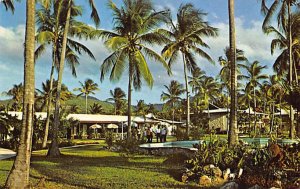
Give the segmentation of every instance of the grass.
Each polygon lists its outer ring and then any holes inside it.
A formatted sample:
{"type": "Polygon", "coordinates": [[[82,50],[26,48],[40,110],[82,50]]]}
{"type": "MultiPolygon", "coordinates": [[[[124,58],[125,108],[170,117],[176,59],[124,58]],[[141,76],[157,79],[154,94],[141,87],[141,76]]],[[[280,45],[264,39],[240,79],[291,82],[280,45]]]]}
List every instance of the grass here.
{"type": "MultiPolygon", "coordinates": [[[[61,149],[63,156],[59,158],[49,158],[45,157],[46,151],[38,151],[33,153],[31,164],[30,179],[31,185],[34,186],[38,183],[41,178],[45,178],[45,188],[92,188],[90,189],[99,188],[198,188],[196,184],[186,184],[179,181],[181,176],[180,172],[181,166],[176,163],[173,164],[167,161],[167,157],[159,157],[140,155],[130,157],[126,157],[121,154],[115,152],[111,152],[103,149],[103,145],[93,145],[75,148],[61,149]]],[[[0,187],[3,187],[5,180],[14,160],[5,160],[0,162],[0,187]]]]}

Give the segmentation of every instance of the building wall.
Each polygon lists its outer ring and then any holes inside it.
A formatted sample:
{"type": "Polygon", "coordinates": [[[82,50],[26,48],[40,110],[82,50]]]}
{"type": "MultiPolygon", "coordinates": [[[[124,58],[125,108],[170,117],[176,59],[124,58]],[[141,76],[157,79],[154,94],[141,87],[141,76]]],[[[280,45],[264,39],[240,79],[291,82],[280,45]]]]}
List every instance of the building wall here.
{"type": "Polygon", "coordinates": [[[215,130],[226,131],[227,129],[227,119],[226,114],[211,114],[210,117],[210,121],[209,126],[210,130],[215,130]]]}

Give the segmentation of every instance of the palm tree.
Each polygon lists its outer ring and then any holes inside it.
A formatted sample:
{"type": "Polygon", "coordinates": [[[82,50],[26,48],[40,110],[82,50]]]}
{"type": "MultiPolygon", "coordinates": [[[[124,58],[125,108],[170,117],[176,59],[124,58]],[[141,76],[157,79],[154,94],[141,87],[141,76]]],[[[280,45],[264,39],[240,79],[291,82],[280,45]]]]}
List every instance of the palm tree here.
{"type": "MultiPolygon", "coordinates": [[[[60,18],[62,13],[65,9],[63,7],[62,1],[45,0],[40,2],[40,8],[37,12],[36,17],[38,26],[36,38],[39,44],[40,44],[36,50],[36,58],[39,58],[49,44],[51,44],[52,48],[52,64],[50,73],[49,94],[47,110],[46,109],[47,115],[44,131],[44,136],[47,136],[46,132],[49,128],[50,118],[50,111],[52,108],[52,102],[51,104],[53,93],[53,84],[54,70],[56,66],[57,70],[59,65],[58,61],[61,56],[62,43],[64,26],[64,20],[60,18]]],[[[76,67],[79,63],[79,58],[77,54],[84,52],[90,56],[91,58],[95,60],[95,58],[91,51],[85,46],[70,37],[80,37],[88,35],[92,28],[88,26],[81,22],[76,21],[74,18],[79,15],[81,15],[80,7],[73,7],[73,12],[70,26],[70,30],[69,34],[70,36],[67,40],[67,53],[66,58],[68,64],[72,70],[72,74],[76,77],[76,67]]],[[[46,138],[43,139],[42,147],[45,148],[46,146],[46,138]]]]}
{"type": "Polygon", "coordinates": [[[136,115],[142,115],[144,119],[144,122],[146,122],[146,116],[148,112],[148,107],[145,103],[144,100],[140,100],[137,102],[136,111],[136,115]]]}
{"type": "Polygon", "coordinates": [[[192,90],[193,93],[196,94],[199,92],[199,86],[201,85],[201,81],[206,77],[205,74],[206,74],[205,71],[201,70],[200,68],[196,68],[196,69],[192,71],[192,76],[190,76],[188,77],[189,81],[189,85],[191,86],[192,90]]]}
{"type": "Polygon", "coordinates": [[[79,108],[75,103],[73,106],[72,104],[69,110],[69,112],[75,114],[79,113],[79,108]]]}
{"type": "Polygon", "coordinates": [[[113,90],[115,91],[110,90],[110,92],[111,98],[108,98],[107,101],[111,101],[114,102],[115,109],[114,112],[115,115],[119,115],[120,114],[120,110],[122,105],[122,101],[124,101],[126,97],[126,96],[125,92],[120,88],[118,87],[113,90]]]}
{"type": "Polygon", "coordinates": [[[255,61],[247,66],[246,67],[246,75],[241,75],[240,77],[247,80],[249,82],[246,84],[246,88],[252,89],[253,93],[253,97],[254,109],[253,107],[254,113],[254,130],[256,133],[256,101],[257,103],[256,94],[256,87],[262,86],[260,82],[268,78],[269,77],[265,74],[262,74],[263,69],[264,69],[268,66],[261,66],[259,62],[257,61],[255,61]]]}
{"type": "Polygon", "coordinates": [[[18,85],[16,84],[12,86],[14,87],[9,90],[10,91],[4,92],[5,95],[10,96],[12,97],[13,103],[13,110],[16,111],[21,111],[22,109],[22,103],[23,97],[24,87],[22,83],[18,84],[18,85]]]}
{"type": "Polygon", "coordinates": [[[248,107],[248,112],[244,112],[247,113],[248,113],[248,117],[249,131],[251,131],[251,113],[250,115],[251,107],[251,102],[253,99],[253,97],[251,93],[251,89],[246,87],[247,88],[242,89],[240,94],[239,95],[238,101],[240,105],[248,107]]]}
{"type": "Polygon", "coordinates": [[[26,22],[25,41],[24,58],[25,62],[24,71],[24,90],[23,103],[23,107],[22,126],[20,139],[16,157],[13,165],[5,184],[5,188],[18,188],[22,187],[25,188],[29,187],[29,175],[30,165],[32,133],[33,125],[34,110],[35,80],[34,61],[35,37],[35,0],[26,0],[26,22]]]}
{"type": "Polygon", "coordinates": [[[228,145],[232,146],[237,143],[238,137],[237,132],[238,134],[237,117],[237,78],[236,51],[236,34],[235,29],[234,8],[234,0],[228,0],[228,4],[229,22],[229,38],[230,44],[229,49],[230,47],[229,59],[231,64],[230,81],[231,88],[230,97],[231,101],[230,110],[230,122],[229,126],[228,145]]]}
{"type": "MultiPolygon", "coordinates": [[[[47,155],[52,157],[59,156],[60,152],[58,146],[58,133],[60,104],[60,100],[61,86],[64,67],[64,64],[67,51],[67,40],[69,32],[70,23],[71,17],[71,8],[72,8],[74,4],[73,0],[66,0],[68,1],[63,1],[63,5],[64,4],[66,9],[64,9],[63,13],[66,13],[59,17],[61,18],[65,18],[65,23],[63,33],[62,43],[61,54],[59,62],[58,77],[57,81],[58,81],[56,96],[56,100],[54,116],[54,126],[53,139],[47,155]]],[[[98,14],[96,10],[95,5],[93,0],[89,0],[90,7],[92,8],[92,12],[91,16],[96,24],[96,26],[98,25],[100,20],[98,14]]]]}
{"type": "Polygon", "coordinates": [[[1,4],[2,2],[5,7],[6,11],[10,10],[13,14],[15,9],[14,5],[14,1],[12,0],[4,0],[0,1],[1,4]]]}
{"type": "Polygon", "coordinates": [[[90,113],[93,114],[99,114],[103,113],[104,110],[103,109],[102,105],[97,103],[94,103],[94,104],[90,106],[90,113]]]}
{"type": "Polygon", "coordinates": [[[179,8],[177,15],[177,24],[175,24],[171,17],[171,13],[167,18],[166,22],[170,30],[160,29],[159,31],[167,37],[169,38],[169,41],[162,51],[162,55],[169,60],[169,66],[171,67],[178,57],[179,53],[183,54],[182,55],[182,61],[184,68],[185,83],[186,91],[187,107],[186,111],[187,115],[186,124],[186,139],[189,135],[190,113],[190,97],[188,85],[188,72],[192,72],[194,70],[198,67],[195,58],[194,54],[198,55],[206,59],[211,62],[213,62],[212,58],[202,49],[200,47],[208,48],[209,46],[204,42],[202,38],[205,37],[217,36],[217,29],[210,26],[203,18],[206,14],[197,9],[191,4],[182,4],[179,8]]]}
{"type": "Polygon", "coordinates": [[[95,93],[94,91],[99,90],[98,85],[97,83],[93,83],[95,82],[91,79],[86,79],[84,83],[83,83],[79,81],[79,82],[81,86],[81,88],[75,88],[74,91],[80,91],[80,94],[76,95],[78,96],[82,96],[84,95],[85,97],[86,113],[87,115],[87,109],[88,103],[87,98],[88,100],[88,95],[92,94],[96,94],[95,93]]]}
{"type": "Polygon", "coordinates": [[[162,92],[161,96],[161,100],[164,101],[166,101],[166,105],[170,107],[172,111],[172,125],[174,125],[175,113],[175,106],[180,102],[181,98],[180,96],[184,93],[183,85],[178,82],[179,81],[174,80],[173,79],[169,85],[169,86],[164,85],[165,89],[166,87],[167,92],[162,92]]]}
{"type": "MultiPolygon", "coordinates": [[[[286,31],[288,38],[287,36],[288,61],[287,61],[289,68],[289,85],[292,86],[293,84],[293,64],[294,66],[293,60],[292,45],[293,47],[292,26],[292,6],[296,5],[298,6],[300,1],[296,0],[274,0],[269,8],[266,4],[267,0],[260,0],[262,1],[261,8],[262,12],[265,16],[264,22],[262,27],[264,31],[267,31],[271,24],[272,20],[272,19],[275,15],[277,17],[278,27],[280,27],[284,30],[286,31]]],[[[294,132],[295,128],[294,123],[294,113],[292,105],[290,105],[290,134],[289,134],[291,138],[294,138],[294,132]]]]}
{"type": "Polygon", "coordinates": [[[124,0],[124,5],[119,9],[113,2],[109,1],[109,7],[113,12],[113,21],[114,26],[113,31],[100,31],[100,36],[105,39],[106,46],[114,52],[104,60],[101,66],[101,81],[103,81],[106,73],[110,72],[110,80],[115,81],[120,79],[125,69],[128,68],[128,112],[127,110],[128,118],[128,139],[131,138],[131,100],[132,86],[137,90],[141,89],[142,77],[148,86],[153,87],[153,78],[148,66],[145,56],[148,58],[160,63],[169,71],[169,67],[162,57],[154,51],[145,45],[152,45],[156,44],[161,45],[165,42],[164,37],[158,33],[153,31],[163,19],[164,11],[159,12],[155,12],[152,3],[146,0],[124,0]]]}

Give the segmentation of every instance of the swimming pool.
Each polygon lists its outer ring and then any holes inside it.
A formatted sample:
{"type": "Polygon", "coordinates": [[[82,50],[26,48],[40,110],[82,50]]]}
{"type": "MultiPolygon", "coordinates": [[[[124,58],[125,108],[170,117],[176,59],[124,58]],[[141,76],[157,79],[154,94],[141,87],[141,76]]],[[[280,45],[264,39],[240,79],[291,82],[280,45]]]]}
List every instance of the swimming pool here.
{"type": "Polygon", "coordinates": [[[182,148],[193,149],[194,147],[193,145],[199,144],[203,143],[203,140],[195,140],[191,141],[176,141],[172,142],[158,143],[148,143],[140,145],[141,148],[151,149],[158,148],[182,148]]]}

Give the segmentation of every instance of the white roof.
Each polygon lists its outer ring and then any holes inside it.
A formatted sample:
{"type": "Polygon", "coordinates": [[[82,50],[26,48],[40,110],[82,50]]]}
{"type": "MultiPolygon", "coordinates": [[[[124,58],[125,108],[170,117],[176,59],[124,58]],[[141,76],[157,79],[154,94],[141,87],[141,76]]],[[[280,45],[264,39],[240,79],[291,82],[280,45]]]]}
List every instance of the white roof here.
{"type": "Polygon", "coordinates": [[[209,111],[210,114],[217,113],[225,113],[230,112],[230,109],[220,108],[219,109],[209,110],[203,110],[203,113],[208,113],[209,111]]]}
{"type": "MultiPolygon", "coordinates": [[[[264,113],[258,112],[254,112],[251,107],[250,110],[250,114],[255,114],[253,113],[258,114],[266,114],[264,113]]],[[[237,110],[240,112],[244,112],[248,114],[249,114],[249,108],[245,110],[237,110]]]]}
{"type": "Polygon", "coordinates": [[[67,117],[67,119],[69,119],[71,118],[79,121],[83,123],[85,122],[88,123],[116,123],[125,122],[128,120],[127,117],[128,116],[113,115],[91,114],[69,114],[67,117]]]}
{"type": "Polygon", "coordinates": [[[290,111],[288,110],[280,109],[280,111],[273,114],[276,115],[289,115],[290,113],[290,111]]]}
{"type": "MultiPolygon", "coordinates": [[[[22,112],[8,111],[7,113],[12,116],[16,116],[18,118],[16,119],[22,120],[22,112]]],[[[36,117],[41,120],[45,120],[47,116],[46,112],[35,112],[36,117]]]]}

